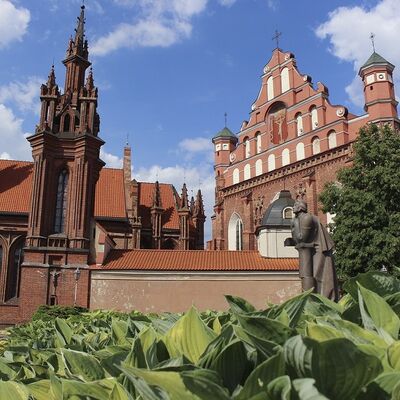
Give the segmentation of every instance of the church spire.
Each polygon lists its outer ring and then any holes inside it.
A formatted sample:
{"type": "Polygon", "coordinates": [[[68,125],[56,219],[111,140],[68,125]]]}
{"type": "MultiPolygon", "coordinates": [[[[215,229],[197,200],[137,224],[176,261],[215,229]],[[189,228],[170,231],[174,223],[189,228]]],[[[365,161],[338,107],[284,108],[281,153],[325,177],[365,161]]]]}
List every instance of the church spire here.
{"type": "Polygon", "coordinates": [[[85,7],[83,4],[81,7],[81,11],[80,16],[76,19],[78,20],[77,27],[75,30],[76,34],[75,35],[75,44],[78,45],[78,43],[82,44],[83,46],[84,42],[84,38],[85,34],[84,30],[85,22],[85,17],[84,15],[85,7]]]}
{"type": "Polygon", "coordinates": [[[189,209],[189,201],[187,188],[186,183],[184,183],[182,188],[181,203],[181,209],[189,209]]]}
{"type": "Polygon", "coordinates": [[[198,217],[202,217],[205,215],[204,210],[204,204],[202,196],[201,190],[199,189],[196,196],[194,211],[194,215],[198,217]]]}
{"type": "Polygon", "coordinates": [[[160,186],[158,181],[156,181],[155,184],[153,195],[153,203],[152,208],[155,209],[162,208],[160,186]]]}
{"type": "Polygon", "coordinates": [[[48,88],[51,89],[56,86],[56,79],[55,75],[54,64],[53,64],[50,71],[48,78],[47,85],[48,88]]]}

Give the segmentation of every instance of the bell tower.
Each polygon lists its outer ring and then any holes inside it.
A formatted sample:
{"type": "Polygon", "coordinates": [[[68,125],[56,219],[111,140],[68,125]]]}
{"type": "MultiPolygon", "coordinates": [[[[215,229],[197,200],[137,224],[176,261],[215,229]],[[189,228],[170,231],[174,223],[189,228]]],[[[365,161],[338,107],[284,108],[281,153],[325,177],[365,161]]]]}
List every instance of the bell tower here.
{"type": "MultiPolygon", "coordinates": [[[[66,69],[64,90],[62,94],[56,82],[55,69],[53,65],[46,83],[41,86],[40,94],[41,104],[40,120],[33,135],[27,139],[31,145],[34,165],[33,170],[33,187],[25,253],[24,269],[38,267],[47,268],[49,273],[59,277],[55,280],[49,278],[49,282],[54,281],[54,288],[47,290],[47,296],[57,296],[55,292],[56,284],[60,287],[62,280],[57,269],[86,268],[90,260],[90,245],[92,238],[95,188],[99,173],[104,164],[99,157],[100,149],[104,142],[98,137],[100,120],[97,110],[98,92],[95,86],[92,69],[87,71],[91,64],[88,58],[88,43],[85,37],[85,7],[82,5],[74,37],[69,40],[66,57],[63,63],[66,69]]],[[[68,300],[51,302],[66,304],[68,300]]],[[[50,302],[48,297],[42,302],[50,302]]]]}
{"type": "Polygon", "coordinates": [[[364,87],[365,106],[364,109],[370,116],[372,122],[393,122],[397,117],[397,103],[394,90],[393,75],[394,65],[389,62],[377,53],[374,51],[373,53],[360,69],[359,74],[363,81],[364,87]]]}

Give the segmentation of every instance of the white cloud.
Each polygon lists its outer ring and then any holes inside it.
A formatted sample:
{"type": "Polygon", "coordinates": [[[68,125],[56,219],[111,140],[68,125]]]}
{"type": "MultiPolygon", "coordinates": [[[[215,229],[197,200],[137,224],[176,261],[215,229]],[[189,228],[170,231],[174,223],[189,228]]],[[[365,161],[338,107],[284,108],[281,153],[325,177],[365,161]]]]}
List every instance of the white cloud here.
{"type": "Polygon", "coordinates": [[[218,0],[218,1],[222,6],[231,7],[235,2],[236,4],[236,0],[218,0]]]}
{"type": "Polygon", "coordinates": [[[134,1],[128,0],[113,0],[116,4],[124,6],[137,7],[134,14],[140,16],[137,20],[131,23],[121,23],[113,30],[104,36],[97,39],[94,43],[91,49],[91,53],[95,55],[102,56],[121,48],[150,47],[168,47],[189,37],[192,31],[192,18],[197,15],[203,12],[206,8],[208,0],[138,0],[134,1]]]}
{"type": "Polygon", "coordinates": [[[103,149],[101,149],[100,152],[100,158],[106,163],[106,167],[113,168],[122,168],[123,163],[123,159],[117,156],[107,152],[103,149]]]}
{"type": "MultiPolygon", "coordinates": [[[[329,39],[330,43],[330,51],[341,60],[353,63],[354,68],[357,72],[360,67],[368,58],[372,52],[371,42],[369,38],[371,31],[376,35],[375,39],[377,52],[393,64],[400,65],[400,53],[394,43],[396,39],[400,34],[400,9],[398,0],[382,0],[377,3],[375,7],[369,8],[360,6],[348,7],[340,7],[329,14],[328,20],[319,26],[315,31],[317,36],[322,39],[329,39]]],[[[345,88],[351,100],[355,105],[360,104],[360,98],[363,96],[359,86],[354,81],[345,88]]]]}
{"type": "Polygon", "coordinates": [[[28,9],[22,7],[18,8],[9,0],[0,0],[0,48],[4,48],[9,44],[15,41],[20,41],[27,31],[30,20],[30,13],[28,9]]]}
{"type": "Polygon", "coordinates": [[[22,127],[22,120],[16,117],[11,109],[7,108],[4,104],[0,104],[0,133],[1,151],[0,158],[7,159],[16,159],[31,160],[31,153],[29,144],[26,139],[27,134],[24,133],[22,127]]]}
{"type": "Polygon", "coordinates": [[[187,138],[181,141],[178,146],[179,146],[180,150],[187,152],[196,153],[207,152],[212,152],[212,143],[210,139],[208,138],[196,137],[198,138],[187,138]]]}
{"type": "Polygon", "coordinates": [[[24,112],[29,111],[33,112],[38,116],[40,107],[39,89],[41,85],[44,81],[44,79],[37,77],[31,77],[25,82],[21,82],[17,81],[9,83],[8,85],[0,86],[0,103],[11,103],[16,106],[19,110],[24,112]]]}

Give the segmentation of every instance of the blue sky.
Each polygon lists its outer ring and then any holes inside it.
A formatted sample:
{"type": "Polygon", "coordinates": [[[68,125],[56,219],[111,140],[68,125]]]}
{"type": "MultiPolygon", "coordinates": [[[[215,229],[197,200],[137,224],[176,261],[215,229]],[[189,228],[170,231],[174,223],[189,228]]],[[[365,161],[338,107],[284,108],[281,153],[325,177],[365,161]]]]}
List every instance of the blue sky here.
{"type": "MultiPolygon", "coordinates": [[[[192,190],[197,190],[199,183],[204,192],[209,218],[213,197],[212,149],[210,137],[224,126],[224,113],[228,112],[228,126],[237,133],[243,120],[247,119],[250,108],[259,90],[261,72],[276,44],[271,39],[276,28],[282,32],[280,47],[295,54],[300,71],[313,77],[313,82],[321,81],[329,87],[331,103],[346,105],[353,113],[362,113],[362,94],[356,71],[372,52],[369,37],[371,30],[376,34],[377,51],[394,64],[400,65],[400,53],[396,44],[400,33],[400,8],[397,0],[352,1],[278,0],[86,0],[86,30],[96,83],[99,88],[99,110],[101,117],[101,136],[106,142],[102,156],[109,166],[120,166],[123,148],[128,134],[133,156],[134,176],[142,180],[158,180],[174,183],[179,191],[184,179],[192,190]]],[[[40,83],[45,81],[54,58],[58,84],[63,88],[64,74],[63,60],[69,36],[73,33],[81,0],[0,0],[0,158],[30,159],[30,150],[23,136],[33,131],[38,119],[38,98],[40,83]]]]}

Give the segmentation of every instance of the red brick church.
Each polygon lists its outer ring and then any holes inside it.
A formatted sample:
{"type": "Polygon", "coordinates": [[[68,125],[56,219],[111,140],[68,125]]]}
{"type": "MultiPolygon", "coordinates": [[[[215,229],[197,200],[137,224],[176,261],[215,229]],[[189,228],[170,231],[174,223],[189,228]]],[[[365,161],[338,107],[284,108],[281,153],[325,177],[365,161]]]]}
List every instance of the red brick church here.
{"type": "MultiPolygon", "coordinates": [[[[314,86],[311,77],[301,72],[298,68],[293,54],[276,48],[263,71],[260,90],[251,108],[249,121],[244,121],[238,133],[234,134],[226,127],[213,138],[215,157],[214,165],[216,184],[214,215],[212,219],[212,241],[207,244],[210,249],[243,250],[263,249],[266,256],[277,254],[277,247],[284,256],[283,241],[286,235],[281,235],[280,243],[271,244],[268,250],[260,231],[271,237],[288,228],[284,222],[269,224],[263,218],[272,201],[277,200],[282,189],[289,191],[292,199],[300,198],[307,201],[310,211],[319,216],[324,223],[330,222],[332,216],[322,214],[318,206],[318,196],[326,182],[335,181],[337,171],[351,161],[353,143],[360,128],[368,123],[388,123],[398,130],[399,122],[393,80],[393,65],[374,51],[371,56],[360,69],[359,74],[364,86],[365,113],[359,116],[352,114],[345,106],[330,104],[328,87],[319,82],[314,86]]],[[[282,218],[288,220],[292,217],[289,206],[282,218]]]]}
{"type": "MultiPolygon", "coordinates": [[[[62,94],[56,83],[54,66],[40,92],[42,105],[39,123],[34,134],[28,138],[32,149],[33,162],[0,160],[0,325],[27,321],[40,304],[78,305],[94,308],[151,311],[184,311],[194,303],[199,309],[224,308],[224,293],[246,298],[260,308],[268,302],[280,302],[301,291],[296,251],[282,245],[289,234],[294,198],[306,198],[312,212],[319,214],[317,196],[325,182],[335,180],[336,171],[351,160],[351,149],[359,128],[369,122],[399,124],[392,77],[394,66],[375,53],[360,70],[365,90],[365,115],[355,116],[344,107],[329,104],[327,87],[320,83],[314,88],[310,77],[299,72],[293,54],[276,49],[264,70],[260,92],[252,107],[249,121],[245,121],[237,135],[225,128],[213,138],[215,150],[216,197],[213,218],[213,238],[209,245],[213,251],[204,251],[204,207],[201,192],[190,200],[184,184],[180,196],[171,184],[138,182],[131,177],[131,149],[125,147],[123,169],[107,169],[100,158],[100,149],[104,142],[99,138],[100,120],[97,110],[98,93],[94,83],[84,31],[84,7],[82,7],[75,36],[69,43],[64,63],[66,70],[65,85],[62,94]]],[[[326,222],[327,216],[319,215],[326,222]]]]}
{"type": "Polygon", "coordinates": [[[201,191],[195,197],[189,198],[185,183],[180,196],[171,184],[139,182],[131,178],[131,149],[125,146],[123,169],[106,169],[99,155],[104,142],[99,136],[100,118],[97,112],[98,91],[95,85],[84,30],[85,26],[84,5],[82,7],[74,38],[69,41],[64,65],[66,69],[64,92],[58,88],[53,65],[46,83],[40,88],[41,110],[39,123],[34,134],[28,138],[32,149],[33,162],[0,160],[0,322],[15,322],[29,316],[41,304],[89,304],[89,265],[101,264],[110,249],[169,249],[174,250],[204,249],[204,208],[201,191]],[[79,271],[79,288],[74,290],[77,271],[79,271]]]}

